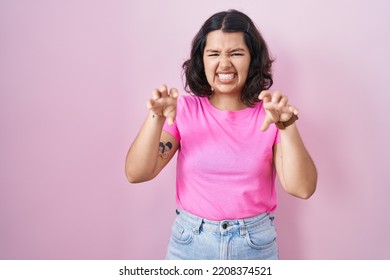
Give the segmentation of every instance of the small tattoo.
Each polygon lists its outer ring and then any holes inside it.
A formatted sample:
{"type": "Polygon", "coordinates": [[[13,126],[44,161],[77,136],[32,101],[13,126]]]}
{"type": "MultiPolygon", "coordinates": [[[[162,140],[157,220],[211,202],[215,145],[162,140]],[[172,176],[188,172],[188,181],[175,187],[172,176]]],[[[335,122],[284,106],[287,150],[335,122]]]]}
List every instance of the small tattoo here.
{"type": "Polygon", "coordinates": [[[159,146],[159,150],[160,154],[159,152],[160,157],[164,158],[168,158],[169,152],[171,151],[172,147],[172,143],[170,142],[160,142],[159,146]]]}

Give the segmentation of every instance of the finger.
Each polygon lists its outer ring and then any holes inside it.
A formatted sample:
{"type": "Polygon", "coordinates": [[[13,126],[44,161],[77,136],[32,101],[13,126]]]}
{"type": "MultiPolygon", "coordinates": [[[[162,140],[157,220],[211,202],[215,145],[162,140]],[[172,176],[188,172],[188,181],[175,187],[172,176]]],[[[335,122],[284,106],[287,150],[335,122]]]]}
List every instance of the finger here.
{"type": "Polygon", "coordinates": [[[272,103],[279,103],[282,97],[282,95],[280,91],[275,91],[273,95],[272,96],[272,103]]]}
{"type": "Polygon", "coordinates": [[[170,117],[166,117],[166,118],[168,125],[172,126],[175,120],[175,116],[168,116],[170,117]]]}
{"type": "Polygon", "coordinates": [[[175,120],[170,117],[168,117],[167,120],[168,125],[171,126],[173,125],[174,121],[175,120]]]}
{"type": "Polygon", "coordinates": [[[266,111],[279,112],[281,111],[279,105],[280,104],[276,104],[271,102],[267,102],[266,104],[265,102],[263,106],[266,111]]]}
{"type": "Polygon", "coordinates": [[[166,118],[169,125],[172,125],[173,124],[176,117],[176,112],[175,108],[172,108],[171,110],[166,113],[166,118]]]}
{"type": "Polygon", "coordinates": [[[158,106],[159,108],[159,103],[157,102],[153,99],[149,99],[147,102],[147,107],[148,109],[153,111],[154,113],[156,110],[158,106]]]}
{"type": "Polygon", "coordinates": [[[288,103],[288,99],[287,96],[281,96],[281,97],[279,101],[278,107],[280,108],[287,107],[288,103]]]}
{"type": "Polygon", "coordinates": [[[298,109],[295,107],[291,105],[289,105],[289,111],[295,115],[298,115],[299,113],[298,109]]]}
{"type": "Polygon", "coordinates": [[[169,96],[176,98],[177,98],[179,94],[177,88],[171,88],[169,92],[169,96]]]}
{"type": "Polygon", "coordinates": [[[154,99],[148,99],[146,105],[148,109],[151,109],[153,106],[155,102],[154,103],[154,99]]]}
{"type": "Polygon", "coordinates": [[[154,113],[158,115],[162,115],[162,107],[161,103],[153,99],[149,99],[147,102],[147,108],[153,112],[154,113]]]}
{"type": "Polygon", "coordinates": [[[152,92],[152,98],[155,100],[159,99],[161,97],[161,93],[160,93],[159,89],[154,89],[152,92]]]}
{"type": "Polygon", "coordinates": [[[277,110],[281,113],[285,113],[298,115],[299,113],[298,109],[294,106],[290,105],[287,104],[287,105],[280,108],[277,110]]]}
{"type": "Polygon", "coordinates": [[[259,95],[258,98],[264,102],[270,102],[271,100],[271,96],[272,98],[271,92],[267,90],[262,91],[259,95]]]}
{"type": "Polygon", "coordinates": [[[160,86],[159,90],[161,94],[161,97],[165,97],[168,96],[168,89],[166,85],[164,84],[160,86]]]}
{"type": "Polygon", "coordinates": [[[261,131],[266,131],[268,129],[272,122],[270,118],[268,117],[266,117],[263,122],[262,126],[261,127],[261,131]]]}

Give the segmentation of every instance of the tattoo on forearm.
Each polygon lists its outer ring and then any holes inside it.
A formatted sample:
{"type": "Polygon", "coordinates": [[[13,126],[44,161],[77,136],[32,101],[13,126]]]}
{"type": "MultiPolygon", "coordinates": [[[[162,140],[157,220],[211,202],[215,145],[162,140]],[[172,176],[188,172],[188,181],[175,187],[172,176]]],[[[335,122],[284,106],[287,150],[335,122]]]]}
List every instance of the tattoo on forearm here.
{"type": "Polygon", "coordinates": [[[172,143],[168,141],[169,142],[160,142],[159,147],[159,155],[160,157],[166,159],[164,158],[168,158],[168,156],[172,148],[172,143]]]}

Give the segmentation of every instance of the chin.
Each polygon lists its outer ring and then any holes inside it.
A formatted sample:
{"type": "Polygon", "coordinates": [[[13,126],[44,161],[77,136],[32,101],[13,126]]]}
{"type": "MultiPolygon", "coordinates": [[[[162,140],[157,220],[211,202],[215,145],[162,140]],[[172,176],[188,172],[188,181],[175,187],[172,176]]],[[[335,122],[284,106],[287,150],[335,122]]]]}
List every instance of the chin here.
{"type": "Polygon", "coordinates": [[[224,86],[220,86],[214,87],[214,91],[217,92],[224,94],[230,94],[237,93],[237,92],[241,93],[242,90],[243,89],[235,86],[226,85],[222,85],[224,86]]]}

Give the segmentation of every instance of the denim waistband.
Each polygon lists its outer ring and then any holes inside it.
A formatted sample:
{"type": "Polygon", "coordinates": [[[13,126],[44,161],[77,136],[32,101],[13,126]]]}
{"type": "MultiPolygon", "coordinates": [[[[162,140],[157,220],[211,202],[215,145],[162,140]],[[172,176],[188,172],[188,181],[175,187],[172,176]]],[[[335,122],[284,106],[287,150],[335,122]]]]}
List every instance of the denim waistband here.
{"type": "Polygon", "coordinates": [[[181,209],[176,210],[177,217],[180,221],[192,227],[194,232],[198,235],[201,230],[203,231],[219,233],[240,231],[239,232],[241,236],[245,236],[248,230],[258,227],[262,226],[264,223],[269,222],[269,219],[273,220],[273,215],[267,212],[251,217],[242,219],[232,220],[227,220],[215,221],[202,218],[186,211],[181,209]]]}

